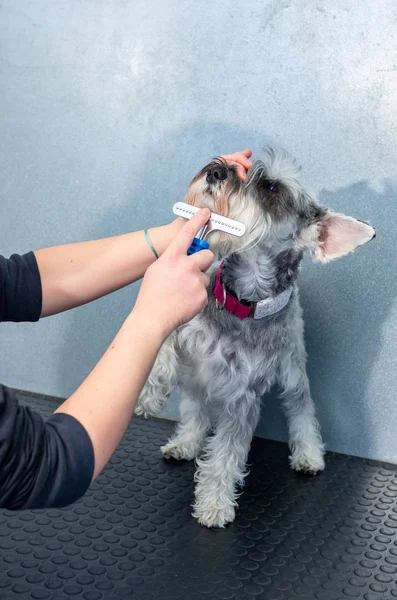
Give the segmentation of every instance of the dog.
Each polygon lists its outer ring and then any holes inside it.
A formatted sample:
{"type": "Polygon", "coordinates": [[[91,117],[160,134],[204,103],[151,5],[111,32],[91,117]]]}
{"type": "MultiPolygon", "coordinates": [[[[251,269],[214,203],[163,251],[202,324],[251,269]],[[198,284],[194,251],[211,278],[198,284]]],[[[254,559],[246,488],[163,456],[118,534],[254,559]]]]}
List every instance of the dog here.
{"type": "Polygon", "coordinates": [[[163,346],[137,404],[136,413],[145,416],[158,414],[175,386],[180,387],[180,421],[172,438],[161,449],[165,458],[196,460],[194,517],[205,527],[223,527],[234,520],[239,490],[247,473],[246,462],[253,434],[259,419],[262,397],[277,383],[288,424],[291,469],[315,475],[324,469],[324,448],[306,371],[306,354],[304,340],[304,326],[297,283],[301,262],[305,252],[324,263],[347,254],[375,237],[375,229],[368,223],[335,213],[319,204],[312,193],[303,185],[297,163],[284,151],[267,148],[262,159],[254,162],[244,183],[236,175],[235,168],[221,159],[216,159],[202,169],[189,184],[186,201],[197,207],[209,207],[212,211],[244,223],[247,231],[241,239],[217,230],[211,233],[211,248],[216,249],[217,257],[211,272],[208,307],[203,312],[171,335],[163,346]]]}

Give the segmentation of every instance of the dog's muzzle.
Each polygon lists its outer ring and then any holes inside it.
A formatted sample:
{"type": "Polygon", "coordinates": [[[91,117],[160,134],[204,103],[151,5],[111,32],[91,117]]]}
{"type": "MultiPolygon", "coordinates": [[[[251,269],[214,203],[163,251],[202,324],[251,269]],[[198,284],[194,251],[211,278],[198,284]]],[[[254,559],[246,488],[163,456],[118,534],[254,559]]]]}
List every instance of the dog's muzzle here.
{"type": "Polygon", "coordinates": [[[209,185],[214,184],[218,182],[223,181],[227,178],[228,173],[226,167],[225,167],[221,165],[216,165],[208,170],[206,177],[206,180],[209,185]]]}

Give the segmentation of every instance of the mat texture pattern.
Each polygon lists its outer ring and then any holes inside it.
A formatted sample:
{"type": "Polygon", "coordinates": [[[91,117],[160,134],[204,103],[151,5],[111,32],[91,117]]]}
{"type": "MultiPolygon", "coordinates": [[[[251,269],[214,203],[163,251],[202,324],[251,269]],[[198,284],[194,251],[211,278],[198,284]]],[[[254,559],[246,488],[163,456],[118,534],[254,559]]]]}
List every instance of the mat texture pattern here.
{"type": "MultiPolygon", "coordinates": [[[[82,500],[67,509],[18,512],[0,511],[0,599],[71,600],[167,600],[187,599],[252,600],[259,597],[268,600],[345,600],[352,597],[370,600],[392,600],[397,598],[397,466],[328,453],[326,472],[314,479],[301,478],[288,469],[288,452],[285,444],[259,439],[254,440],[250,457],[250,469],[235,522],[224,530],[208,530],[199,526],[191,516],[194,464],[163,461],[158,448],[172,432],[173,424],[163,420],[144,420],[135,418],[111,463],[82,500]]],[[[46,416],[57,406],[54,399],[23,393],[20,399],[46,416]]]]}

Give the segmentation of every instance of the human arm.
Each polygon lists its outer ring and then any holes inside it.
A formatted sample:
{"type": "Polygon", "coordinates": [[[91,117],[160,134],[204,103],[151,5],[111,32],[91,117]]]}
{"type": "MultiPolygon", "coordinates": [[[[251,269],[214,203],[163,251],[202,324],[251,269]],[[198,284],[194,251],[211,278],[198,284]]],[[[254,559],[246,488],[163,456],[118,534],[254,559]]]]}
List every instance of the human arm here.
{"type": "MultiPolygon", "coordinates": [[[[87,303],[125,286],[141,278],[149,266],[155,261],[155,257],[146,240],[143,230],[113,237],[53,247],[35,251],[42,287],[42,304],[41,317],[49,316],[87,303]]],[[[176,219],[170,224],[149,229],[150,238],[159,256],[161,256],[170,243],[177,235],[184,223],[184,219],[176,219]]]]}
{"type": "Polygon", "coordinates": [[[196,232],[209,219],[209,209],[200,212],[188,222],[163,256],[148,271],[143,281],[136,305],[98,364],[76,392],[45,422],[40,415],[19,404],[10,390],[0,387],[0,507],[12,509],[64,506],[73,502],[83,495],[94,477],[98,475],[116,448],[131,418],[136,401],[162,343],[172,330],[204,308],[208,300],[206,288],[210,279],[204,272],[212,262],[213,254],[207,250],[187,258],[186,252],[196,232]]]}
{"type": "MultiPolygon", "coordinates": [[[[141,278],[149,266],[154,262],[155,258],[147,243],[143,230],[114,237],[64,245],[38,250],[35,254],[40,274],[42,289],[42,317],[54,314],[82,305],[123,287],[141,278]]],[[[180,230],[184,223],[183,219],[177,219],[170,224],[149,229],[149,234],[157,253],[161,256],[180,230]]],[[[237,174],[244,181],[247,171],[252,164],[249,158],[252,153],[248,150],[222,156],[230,163],[235,165],[237,174]]]]}
{"type": "Polygon", "coordinates": [[[70,415],[80,422],[88,433],[93,445],[95,460],[94,478],[98,475],[116,448],[132,416],[135,404],[152,367],[161,344],[176,327],[189,320],[206,306],[208,299],[206,288],[210,278],[203,272],[212,264],[213,254],[208,249],[188,257],[186,252],[194,236],[210,215],[209,209],[202,209],[184,227],[162,257],[147,270],[134,308],[100,361],[75,393],[58,408],[56,412],[70,415]]]}

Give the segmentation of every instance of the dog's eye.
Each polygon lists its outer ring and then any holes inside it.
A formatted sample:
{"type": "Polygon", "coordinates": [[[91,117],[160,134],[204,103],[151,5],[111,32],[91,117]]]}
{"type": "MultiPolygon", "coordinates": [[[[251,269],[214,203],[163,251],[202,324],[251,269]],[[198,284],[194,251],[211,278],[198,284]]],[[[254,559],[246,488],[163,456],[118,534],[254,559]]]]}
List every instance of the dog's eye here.
{"type": "Polygon", "coordinates": [[[278,188],[276,184],[272,182],[268,182],[267,184],[267,188],[272,192],[278,192],[278,188]]]}

